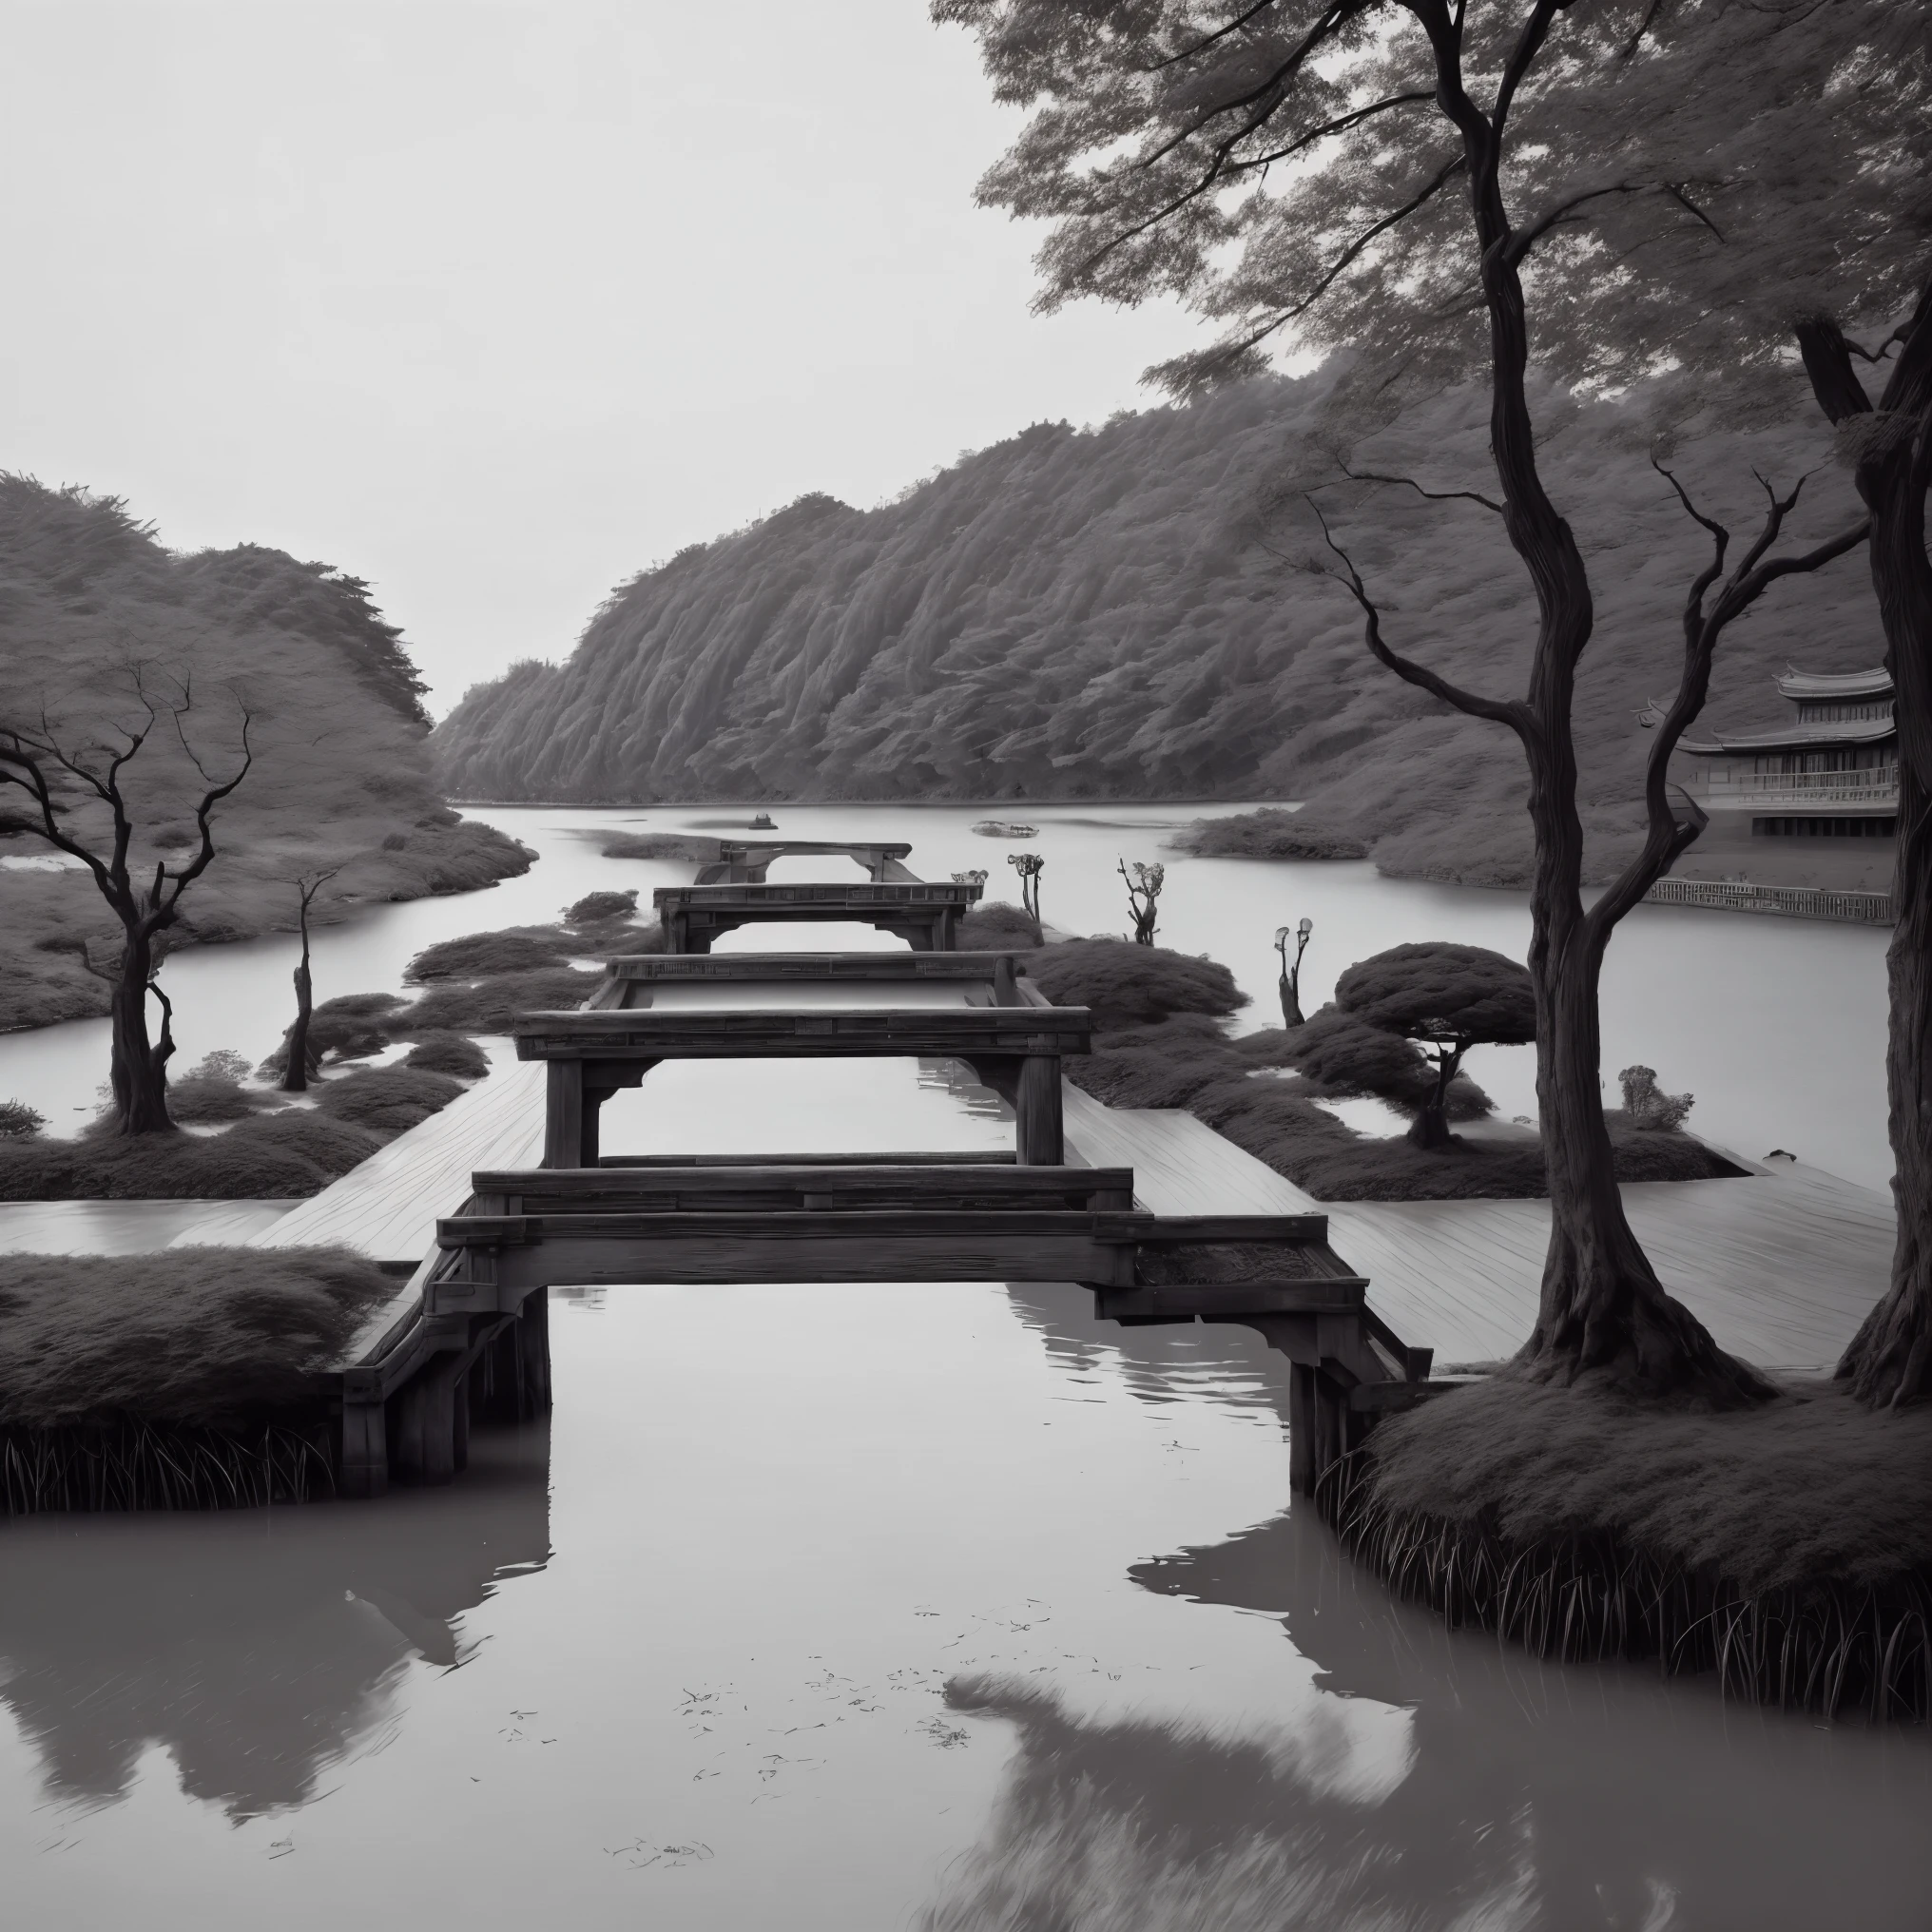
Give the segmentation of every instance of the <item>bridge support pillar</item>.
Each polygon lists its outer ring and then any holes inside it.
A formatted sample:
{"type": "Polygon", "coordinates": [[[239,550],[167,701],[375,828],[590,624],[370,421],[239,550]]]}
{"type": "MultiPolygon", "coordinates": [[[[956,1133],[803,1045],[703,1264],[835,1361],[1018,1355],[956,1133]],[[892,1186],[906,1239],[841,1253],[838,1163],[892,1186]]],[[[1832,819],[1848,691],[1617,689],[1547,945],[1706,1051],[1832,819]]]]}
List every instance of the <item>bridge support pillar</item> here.
{"type": "Polygon", "coordinates": [[[386,1494],[389,1484],[386,1405],[379,1400],[373,1401],[345,1401],[342,1413],[341,1452],[337,1479],[337,1494],[347,1498],[371,1498],[386,1494]]]}
{"type": "Polygon", "coordinates": [[[1055,1054],[1028,1054],[1020,1061],[1014,1103],[1016,1121],[1016,1156],[1019,1165],[1059,1166],[1064,1164],[1063,1111],[1059,1057],[1055,1054]]]}
{"type": "Polygon", "coordinates": [[[427,1485],[448,1484],[467,1459],[467,1362],[453,1350],[436,1354],[396,1397],[396,1432],[395,1472],[399,1480],[427,1485]]]}

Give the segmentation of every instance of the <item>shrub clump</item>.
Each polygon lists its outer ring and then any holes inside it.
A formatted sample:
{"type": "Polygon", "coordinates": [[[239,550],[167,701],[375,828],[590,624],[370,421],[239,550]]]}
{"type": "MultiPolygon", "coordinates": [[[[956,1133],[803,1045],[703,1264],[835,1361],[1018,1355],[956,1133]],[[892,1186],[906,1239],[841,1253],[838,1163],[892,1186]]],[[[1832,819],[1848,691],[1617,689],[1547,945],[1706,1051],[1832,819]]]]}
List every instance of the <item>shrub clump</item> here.
{"type": "Polygon", "coordinates": [[[473,984],[445,983],[433,986],[404,1014],[398,1014],[390,1024],[390,1032],[412,1038],[435,1033],[508,1034],[521,1015],[531,1011],[565,1010],[580,1006],[599,982],[597,973],[568,967],[553,967],[542,971],[496,976],[473,984]]]}
{"type": "Polygon", "coordinates": [[[1151,1024],[1177,1013],[1226,1016],[1248,1002],[1225,965],[1167,950],[1107,937],[1069,941],[1044,948],[1025,960],[1024,971],[1054,1005],[1089,1007],[1098,1030],[1151,1024]]]}
{"type": "Polygon", "coordinates": [[[564,910],[565,923],[571,927],[601,924],[615,920],[628,920],[635,916],[639,895],[636,889],[625,891],[594,891],[579,898],[564,910]]]}
{"type": "MultiPolygon", "coordinates": [[[[1316,1090],[1331,1097],[1377,1097],[1411,1114],[1424,1107],[1434,1094],[1438,1075],[1414,1042],[1329,1005],[1320,1010],[1302,1027],[1285,1034],[1284,1063],[1295,1066],[1316,1090]]],[[[1474,1120],[1493,1112],[1493,1102],[1476,1083],[1459,1071],[1447,1092],[1447,1114],[1451,1120],[1474,1120]]]]}
{"type": "Polygon", "coordinates": [[[601,848],[602,856],[609,859],[684,860],[704,864],[718,862],[722,858],[722,841],[706,837],[680,834],[647,833],[616,835],[607,840],[601,848]]]}
{"type": "Polygon", "coordinates": [[[10,1099],[0,1103],[0,1142],[27,1140],[39,1135],[47,1125],[45,1116],[26,1103],[10,1099]]]}
{"type": "Polygon", "coordinates": [[[377,1132],[399,1133],[420,1123],[466,1091],[460,1082],[436,1072],[397,1066],[364,1069],[319,1087],[316,1094],[316,1111],[335,1120],[352,1122],[377,1132]]]}
{"type": "Polygon", "coordinates": [[[956,930],[958,949],[968,951],[999,951],[1038,949],[1044,942],[1039,921],[1010,902],[996,900],[976,905],[961,918],[956,930]]]}
{"type": "Polygon", "coordinates": [[[1779,1401],[1743,1410],[1705,1413],[1647,1407],[1588,1382],[1558,1388],[1498,1375],[1380,1425],[1368,1439],[1372,1495],[1382,1507],[1459,1524],[1482,1524],[1519,1546],[1602,1531],[1681,1568],[1713,1575],[1749,1594],[1830,1579],[1856,1585],[1874,1584],[1905,1571],[1932,1572],[1932,1407],[1872,1414],[1835,1382],[1809,1384],[1779,1401]]]}
{"type": "Polygon", "coordinates": [[[1362,840],[1314,821],[1304,813],[1277,808],[1263,808],[1251,813],[1197,821],[1175,838],[1175,847],[1200,857],[1226,857],[1285,860],[1357,860],[1366,858],[1368,848],[1362,840]]]}
{"type": "Polygon", "coordinates": [[[316,1404],[322,1394],[319,1378],[335,1363],[369,1312],[394,1292],[394,1284],[367,1259],[344,1250],[184,1247],[150,1254],[110,1257],[16,1254],[0,1257],[0,1424],[40,1428],[125,1419],[214,1426],[316,1404]]]}
{"type": "Polygon", "coordinates": [[[0,1199],[292,1199],[315,1194],[381,1144],[380,1138],[341,1122],[323,1121],[305,1109],[252,1117],[214,1135],[164,1134],[0,1144],[0,1199]]]}
{"type": "MultiPolygon", "coordinates": [[[[338,1060],[364,1057],[384,1050],[391,1042],[381,1023],[385,1016],[406,1005],[401,996],[387,993],[361,993],[339,995],[319,1003],[313,1009],[307,1041],[312,1072],[332,1053],[338,1060]]],[[[286,1072],[290,1029],[285,1029],[282,1041],[257,1068],[258,1078],[279,1077],[286,1072]]]]}
{"type": "Polygon", "coordinates": [[[486,1076],[490,1071],[489,1058],[474,1041],[460,1034],[444,1033],[429,1034],[407,1053],[400,1063],[404,1067],[471,1080],[486,1076]]]}
{"type": "Polygon", "coordinates": [[[560,927],[510,929],[459,936],[435,944],[418,953],[408,963],[403,976],[406,982],[415,984],[438,980],[466,979],[533,971],[563,964],[576,954],[580,943],[560,927]]]}
{"type": "Polygon", "coordinates": [[[262,1108],[273,1104],[268,1095],[258,1090],[247,1090],[232,1077],[194,1072],[169,1085],[168,1105],[171,1117],[179,1123],[193,1125],[218,1124],[245,1119],[262,1108]]]}

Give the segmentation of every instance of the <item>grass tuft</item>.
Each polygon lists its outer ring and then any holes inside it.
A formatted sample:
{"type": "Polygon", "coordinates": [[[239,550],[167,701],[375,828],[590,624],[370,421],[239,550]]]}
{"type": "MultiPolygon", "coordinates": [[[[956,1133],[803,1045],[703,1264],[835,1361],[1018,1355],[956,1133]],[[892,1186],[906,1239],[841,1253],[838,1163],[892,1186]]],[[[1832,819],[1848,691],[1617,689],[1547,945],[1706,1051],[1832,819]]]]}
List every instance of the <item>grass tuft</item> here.
{"type": "Polygon", "coordinates": [[[459,1082],[440,1073],[409,1067],[393,1066],[361,1070],[314,1089],[316,1111],[333,1119],[349,1122],[381,1133],[397,1133],[418,1125],[466,1091],[459,1082]]]}
{"type": "Polygon", "coordinates": [[[566,963],[581,950],[582,941],[559,927],[544,928],[517,928],[463,935],[434,944],[415,955],[404,969],[404,981],[415,984],[450,979],[471,979],[505,974],[531,972],[566,963]]]}
{"type": "Polygon", "coordinates": [[[1181,1013],[1224,1017],[1248,1003],[1227,968],[1211,960],[1111,938],[1071,940],[1044,948],[1025,960],[1024,971],[1055,1005],[1085,1006],[1092,1010],[1096,1030],[1147,1025],[1181,1013]]]}
{"type": "Polygon", "coordinates": [[[490,1072],[490,1061],[483,1051],[474,1041],[460,1034],[443,1033],[427,1035],[405,1054],[400,1064],[404,1067],[471,1080],[487,1076],[490,1072]]]}
{"type": "Polygon", "coordinates": [[[976,951],[1031,950],[1038,948],[1044,943],[1039,922],[1020,908],[1006,901],[996,900],[977,904],[960,918],[956,931],[958,950],[976,951]]]}
{"type": "Polygon", "coordinates": [[[486,978],[475,984],[447,983],[432,986],[412,1008],[390,1020],[388,1030],[395,1034],[416,1037],[435,1033],[508,1034],[521,1015],[531,1011],[569,1009],[582,1005],[601,976],[591,971],[556,966],[542,971],[503,975],[486,978]]]}
{"type": "Polygon", "coordinates": [[[1388,1420],[1323,1478],[1319,1502],[1347,1546],[1401,1593],[1429,1604],[1455,1625],[1477,1625],[1561,1660],[1658,1657],[1669,1671],[1716,1671],[1725,1692],[1833,1713],[1844,1708],[1925,1719],[1932,1689],[1932,1411],[1868,1412],[1835,1382],[1794,1385],[1785,1399],[1748,1410],[1711,1413],[1645,1407],[1592,1382],[1559,1389],[1499,1376],[1388,1420]]]}
{"type": "Polygon", "coordinates": [[[372,1309],[394,1293],[394,1284],[367,1259],[342,1249],[181,1247],[149,1254],[112,1257],[14,1254],[0,1257],[0,1427],[32,1429],[108,1425],[126,1420],[220,1428],[314,1411],[324,1398],[323,1378],[372,1309]]]}

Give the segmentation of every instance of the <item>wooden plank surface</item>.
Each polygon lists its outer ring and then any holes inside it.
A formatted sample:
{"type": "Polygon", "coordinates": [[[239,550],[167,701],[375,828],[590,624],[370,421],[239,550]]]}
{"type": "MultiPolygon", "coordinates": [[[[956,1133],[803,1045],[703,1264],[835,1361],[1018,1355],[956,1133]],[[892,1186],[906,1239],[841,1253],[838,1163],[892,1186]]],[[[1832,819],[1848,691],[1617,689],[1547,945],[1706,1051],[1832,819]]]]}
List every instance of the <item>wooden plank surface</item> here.
{"type": "Polygon", "coordinates": [[[660,914],[684,910],[783,912],[791,907],[811,907],[819,919],[827,917],[826,908],[845,906],[860,911],[943,907],[970,908],[981,896],[982,888],[974,882],[909,880],[773,883],[727,883],[661,887],[653,889],[653,901],[660,914]]]}
{"type": "MultiPolygon", "coordinates": [[[[1133,1166],[1138,1204],[1159,1214],[1304,1211],[1327,1214],[1331,1247],[1370,1282],[1369,1304],[1407,1343],[1434,1347],[1438,1364],[1500,1360],[1519,1347],[1534,1326],[1550,1226],[1547,1201],[1320,1202],[1180,1110],[1109,1110],[1069,1083],[1064,1092],[1069,1158],[1133,1166]]],[[[1766,1367],[1809,1369],[1832,1364],[1887,1284],[1896,1221],[1888,1197],[1800,1164],[1775,1161],[1747,1179],[1627,1185],[1622,1190],[1632,1223],[1666,1286],[1696,1313],[1724,1347],[1766,1367]]]]}
{"type": "Polygon", "coordinates": [[[1134,1169],[1136,1200],[1150,1211],[1166,1215],[1222,1214],[1317,1214],[1326,1211],[1321,1203],[1182,1110],[1111,1110],[1070,1083],[1063,1083],[1064,1129],[1069,1159],[1094,1166],[1127,1166],[1134,1169]]]}
{"type": "Polygon", "coordinates": [[[731,1167],[480,1170],[471,1177],[474,1192],[518,1201],[512,1213],[551,1213],[591,1208],[681,1211],[713,1207],[790,1208],[814,1211],[832,1206],[994,1207],[1070,1206],[1127,1208],[1131,1203],[1132,1172],[1123,1169],[1023,1167],[1007,1164],[842,1164],[835,1166],[781,1164],[755,1169],[731,1167]]]}
{"type": "Polygon", "coordinates": [[[891,1057],[1079,1053],[1089,1051],[1092,1018],[1085,1008],[961,1006],[927,1009],[849,1008],[795,1012],[764,1009],[633,1010],[536,1014],[520,1017],[514,1029],[518,1057],[523,1060],[746,1057],[891,1057]]]}
{"type": "Polygon", "coordinates": [[[624,979],[673,983],[725,981],[901,981],[940,980],[991,981],[1001,958],[1025,956],[986,951],[924,954],[882,951],[862,952],[617,956],[608,962],[608,971],[624,979]]]}
{"type": "Polygon", "coordinates": [[[534,1167],[543,1150],[545,1066],[504,1064],[436,1114],[385,1145],[355,1169],[251,1239],[252,1246],[343,1245],[383,1261],[419,1260],[434,1242],[435,1222],[468,1197],[473,1169],[534,1167]]]}

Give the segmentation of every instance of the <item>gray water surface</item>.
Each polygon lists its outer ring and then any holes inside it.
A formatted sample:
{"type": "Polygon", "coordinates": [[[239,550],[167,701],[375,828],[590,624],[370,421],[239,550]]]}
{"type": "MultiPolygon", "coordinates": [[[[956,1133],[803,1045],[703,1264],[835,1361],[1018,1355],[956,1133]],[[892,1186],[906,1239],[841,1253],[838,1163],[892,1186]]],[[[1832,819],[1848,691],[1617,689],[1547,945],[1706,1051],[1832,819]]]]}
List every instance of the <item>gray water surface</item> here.
{"type": "MultiPolygon", "coordinates": [[[[1738,1707],[1642,1667],[1550,1668],[1391,1602],[1287,1497],[1285,1364],[1238,1328],[1119,1330],[1073,1288],[880,1285],[560,1289],[551,1308],[557,1405],[550,1429],[480,1434],[454,1489],[245,1515],[25,1519],[0,1529],[0,1848],[10,1922],[31,1927],[515,1926],[1247,1932],[1246,1928],[1921,1928],[1932,1921],[1927,1738],[1738,1707]]],[[[1613,951],[1608,1066],[1639,1056],[1700,1096],[1694,1124],[1756,1154],[1776,1144],[1873,1180],[1883,935],[1646,910],[1613,951]]],[[[608,1110],[614,1150],[999,1145],[1011,1131],[969,1089],[911,1062],[824,1069],[667,1068],[608,1110]]],[[[1458,937],[1521,951],[1519,898],[1379,881],[1365,869],[1180,861],[1169,874],[1169,934],[1233,965],[1266,1017],[1274,925],[1312,913],[1314,995],[1352,958],[1402,938],[1458,937]]],[[[548,854],[530,877],[485,895],[383,909],[318,946],[320,995],[396,985],[410,952],[446,934],[542,918],[595,884],[673,882],[690,868],[604,861],[588,837],[613,821],[671,830],[685,814],[488,813],[548,854]]],[[[186,954],[168,965],[185,1053],[266,1050],[280,1034],[290,947],[276,939],[186,954]]],[[[1112,857],[1154,858],[1161,812],[1087,809],[1040,822],[1047,916],[1069,930],[1125,929],[1112,857]]],[[[927,877],[1004,860],[958,810],[779,809],[801,837],[900,831],[927,877]]],[[[59,1092],[97,1077],[102,1028],[0,1041],[0,1093],[37,1063],[59,1092]]],[[[1528,1062],[1495,1049],[1476,1071],[1510,1112],[1527,1111],[1528,1062]]]]}

